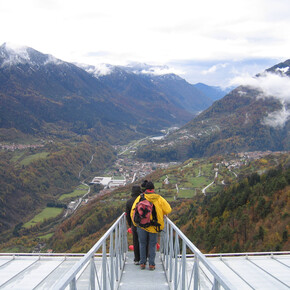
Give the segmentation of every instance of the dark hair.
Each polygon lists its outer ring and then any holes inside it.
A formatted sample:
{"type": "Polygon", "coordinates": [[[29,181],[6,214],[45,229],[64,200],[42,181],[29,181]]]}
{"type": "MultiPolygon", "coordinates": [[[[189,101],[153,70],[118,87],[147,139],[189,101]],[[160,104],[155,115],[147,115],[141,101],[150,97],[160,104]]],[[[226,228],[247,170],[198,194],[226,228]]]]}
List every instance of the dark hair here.
{"type": "Polygon", "coordinates": [[[146,190],[146,186],[148,182],[148,180],[144,180],[142,184],[141,183],[141,188],[143,192],[146,190]]]}
{"type": "Polygon", "coordinates": [[[147,181],[146,188],[146,189],[150,189],[148,190],[153,189],[155,188],[153,182],[149,181],[148,183],[147,181]]]}
{"type": "Polygon", "coordinates": [[[131,196],[138,196],[142,191],[141,192],[141,187],[137,185],[133,185],[132,187],[132,191],[131,196]]]}

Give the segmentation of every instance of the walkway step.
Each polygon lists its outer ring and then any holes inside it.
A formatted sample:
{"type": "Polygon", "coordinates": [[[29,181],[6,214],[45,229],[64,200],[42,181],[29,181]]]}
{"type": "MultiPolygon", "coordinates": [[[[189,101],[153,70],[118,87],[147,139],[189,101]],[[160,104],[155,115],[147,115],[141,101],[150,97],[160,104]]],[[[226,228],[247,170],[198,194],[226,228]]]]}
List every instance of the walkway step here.
{"type": "Polygon", "coordinates": [[[154,271],[150,271],[147,263],[145,270],[141,270],[139,265],[134,265],[133,258],[134,260],[134,256],[132,252],[128,252],[127,255],[124,271],[121,280],[120,284],[118,289],[125,290],[131,290],[141,289],[148,290],[146,289],[154,290],[158,290],[169,289],[169,285],[168,285],[161,261],[159,256],[159,252],[156,253],[156,258],[155,260],[156,264],[156,268],[154,271]]]}

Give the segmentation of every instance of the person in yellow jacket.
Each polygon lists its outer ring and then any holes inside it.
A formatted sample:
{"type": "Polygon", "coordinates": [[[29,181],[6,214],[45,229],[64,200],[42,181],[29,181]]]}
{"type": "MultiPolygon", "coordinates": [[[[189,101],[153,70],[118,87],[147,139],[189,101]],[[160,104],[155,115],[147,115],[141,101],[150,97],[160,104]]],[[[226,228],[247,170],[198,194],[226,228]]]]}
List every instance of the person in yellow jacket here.
{"type": "Polygon", "coordinates": [[[140,266],[142,270],[146,268],[146,253],[147,243],[149,243],[149,270],[155,270],[155,260],[156,252],[157,236],[158,232],[163,230],[164,226],[164,215],[168,215],[171,211],[171,207],[167,201],[160,195],[155,193],[154,189],[154,185],[150,180],[146,186],[146,190],[144,195],[145,199],[152,203],[155,206],[157,222],[160,225],[157,227],[153,225],[143,228],[136,224],[134,220],[134,216],[135,210],[137,204],[140,200],[141,196],[137,197],[132,207],[130,215],[133,223],[137,228],[138,235],[139,239],[140,257],[140,266]]]}

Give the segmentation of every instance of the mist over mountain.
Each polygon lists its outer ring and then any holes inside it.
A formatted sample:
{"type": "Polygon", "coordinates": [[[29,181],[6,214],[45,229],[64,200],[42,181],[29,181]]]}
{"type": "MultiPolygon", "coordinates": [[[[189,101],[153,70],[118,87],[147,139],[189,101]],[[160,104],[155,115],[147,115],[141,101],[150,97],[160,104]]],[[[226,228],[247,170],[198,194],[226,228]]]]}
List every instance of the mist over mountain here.
{"type": "Polygon", "coordinates": [[[139,64],[127,67],[104,65],[98,68],[88,65],[77,65],[60,60],[50,55],[44,54],[28,47],[14,47],[4,43],[0,48],[0,82],[1,90],[0,95],[1,107],[0,128],[10,129],[15,128],[23,133],[35,135],[47,134],[59,136],[89,135],[97,139],[102,139],[112,142],[127,142],[127,139],[158,133],[162,128],[185,124],[195,115],[211,105],[212,100],[177,75],[161,73],[166,73],[166,67],[159,67],[160,73],[156,75],[156,66],[153,71],[151,66],[139,64]]]}
{"type": "Polygon", "coordinates": [[[138,156],[150,160],[184,160],[191,157],[207,156],[216,154],[225,153],[246,151],[267,150],[277,151],[282,150],[290,150],[290,124],[289,120],[290,114],[289,110],[290,96],[289,60],[288,60],[269,69],[254,78],[247,78],[236,80],[243,84],[232,91],[223,98],[215,102],[214,104],[177,131],[169,135],[163,140],[139,150],[138,156]]]}

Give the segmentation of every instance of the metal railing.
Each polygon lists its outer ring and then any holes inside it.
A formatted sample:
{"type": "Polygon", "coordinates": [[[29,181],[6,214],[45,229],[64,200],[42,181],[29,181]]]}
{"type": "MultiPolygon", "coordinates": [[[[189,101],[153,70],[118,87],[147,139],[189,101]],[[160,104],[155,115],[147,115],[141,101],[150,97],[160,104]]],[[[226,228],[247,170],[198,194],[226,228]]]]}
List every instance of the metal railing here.
{"type": "Polygon", "coordinates": [[[235,288],[225,276],[213,265],[207,259],[199,250],[181,231],[169,218],[165,217],[165,226],[164,230],[161,234],[161,258],[167,279],[171,289],[177,290],[178,289],[202,289],[200,272],[206,270],[207,282],[211,284],[211,288],[216,290],[222,288],[229,290],[235,288]],[[190,256],[186,254],[190,252],[190,256]]]}
{"type": "Polygon", "coordinates": [[[127,248],[127,237],[125,213],[124,212],[102,237],[81,260],[74,265],[62,278],[56,285],[54,289],[64,289],[68,286],[72,289],[77,289],[77,282],[86,268],[90,266],[88,281],[89,289],[100,289],[104,290],[109,289],[117,289],[119,284],[122,273],[125,263],[127,248]],[[102,248],[101,258],[96,258],[94,254],[102,248]],[[96,261],[101,263],[100,267],[96,267],[96,261]],[[107,255],[107,248],[109,253],[107,255]]]}

